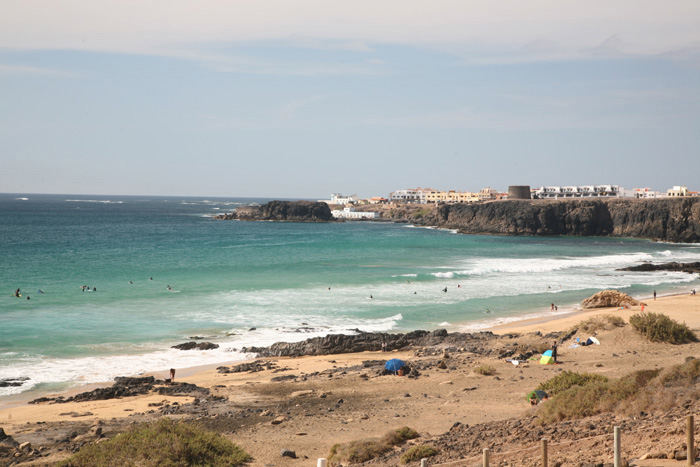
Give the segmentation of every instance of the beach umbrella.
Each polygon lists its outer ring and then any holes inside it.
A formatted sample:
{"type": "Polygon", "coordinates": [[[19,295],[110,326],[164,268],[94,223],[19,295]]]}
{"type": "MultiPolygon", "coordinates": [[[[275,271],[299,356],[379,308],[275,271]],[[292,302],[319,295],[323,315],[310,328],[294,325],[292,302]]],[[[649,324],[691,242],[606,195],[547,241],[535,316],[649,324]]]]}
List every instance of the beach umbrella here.
{"type": "Polygon", "coordinates": [[[395,358],[387,361],[385,365],[385,368],[390,371],[395,372],[402,368],[405,364],[402,360],[395,358]]]}

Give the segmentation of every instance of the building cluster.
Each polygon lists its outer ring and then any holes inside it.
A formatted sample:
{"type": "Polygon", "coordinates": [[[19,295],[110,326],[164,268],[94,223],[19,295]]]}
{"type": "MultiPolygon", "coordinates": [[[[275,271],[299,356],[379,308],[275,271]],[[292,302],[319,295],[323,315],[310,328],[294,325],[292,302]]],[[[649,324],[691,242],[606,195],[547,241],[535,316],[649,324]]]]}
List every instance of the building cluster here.
{"type": "MultiPolygon", "coordinates": [[[[337,193],[333,193],[330,200],[319,200],[330,205],[341,205],[348,206],[366,204],[453,204],[462,203],[467,204],[509,199],[565,199],[580,198],[584,199],[595,198],[655,198],[700,196],[697,191],[689,191],[686,186],[674,186],[665,192],[654,191],[649,188],[641,188],[627,189],[618,185],[547,186],[534,188],[524,185],[509,187],[508,192],[500,192],[490,187],[484,188],[477,192],[458,191],[454,190],[442,191],[429,188],[402,189],[391,192],[389,198],[377,197],[361,199],[356,195],[345,196],[337,193]]],[[[340,218],[367,218],[378,217],[378,213],[357,212],[351,207],[347,207],[340,211],[333,211],[334,216],[340,218]]]]}

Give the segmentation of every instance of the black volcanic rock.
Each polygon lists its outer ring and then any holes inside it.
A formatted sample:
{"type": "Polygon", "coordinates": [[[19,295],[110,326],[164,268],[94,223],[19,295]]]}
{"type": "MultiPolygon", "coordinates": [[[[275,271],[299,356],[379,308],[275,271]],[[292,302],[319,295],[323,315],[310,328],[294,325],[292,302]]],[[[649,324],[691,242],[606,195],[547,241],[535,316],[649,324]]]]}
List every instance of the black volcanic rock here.
{"type": "Polygon", "coordinates": [[[665,241],[695,243],[700,242],[700,198],[667,198],[663,199],[533,200],[514,200],[475,204],[441,205],[416,222],[423,224],[458,230],[462,233],[473,234],[528,235],[547,236],[569,235],[574,236],[602,236],[644,238],[665,241]]]}
{"type": "Polygon", "coordinates": [[[618,269],[620,271],[634,271],[639,272],[662,271],[675,271],[691,273],[700,273],[700,262],[685,263],[671,262],[669,263],[656,264],[650,263],[643,263],[639,265],[618,269]]]}
{"type": "Polygon", "coordinates": [[[203,342],[199,343],[192,341],[193,342],[188,342],[181,344],[176,345],[170,347],[175,349],[184,350],[190,350],[194,349],[199,350],[210,350],[214,349],[219,348],[218,344],[207,342],[203,342]]]}
{"type": "Polygon", "coordinates": [[[497,338],[490,332],[483,332],[470,334],[460,333],[449,334],[446,330],[441,329],[431,332],[418,330],[406,334],[368,333],[355,330],[356,334],[351,335],[341,334],[331,334],[324,337],[311,338],[301,342],[289,343],[279,342],[267,347],[245,347],[240,350],[245,353],[254,353],[261,357],[296,357],[310,355],[325,355],[374,351],[381,351],[382,343],[386,342],[388,351],[416,347],[432,346],[446,343],[464,345],[478,341],[497,338]]]}
{"type": "Polygon", "coordinates": [[[329,205],[324,202],[300,201],[281,201],[275,200],[267,203],[261,206],[252,206],[240,207],[233,213],[220,215],[215,217],[216,219],[227,220],[235,219],[244,220],[289,221],[294,222],[330,222],[335,220],[332,215],[329,205]]]}

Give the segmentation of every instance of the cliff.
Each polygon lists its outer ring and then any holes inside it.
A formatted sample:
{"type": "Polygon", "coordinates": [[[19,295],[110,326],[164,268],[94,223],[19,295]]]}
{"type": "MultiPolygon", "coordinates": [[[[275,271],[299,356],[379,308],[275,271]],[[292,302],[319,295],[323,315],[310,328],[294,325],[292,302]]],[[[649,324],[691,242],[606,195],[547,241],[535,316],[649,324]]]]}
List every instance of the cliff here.
{"type": "Polygon", "coordinates": [[[245,220],[283,221],[300,222],[327,222],[334,221],[330,208],[325,202],[299,201],[279,201],[275,200],[267,203],[261,206],[249,206],[238,208],[235,212],[216,216],[215,219],[226,220],[230,220],[234,219],[245,220]]]}
{"type": "Polygon", "coordinates": [[[541,200],[513,200],[471,205],[461,204],[439,206],[419,220],[421,224],[444,228],[457,229],[460,233],[481,234],[554,236],[562,235],[581,236],[605,236],[643,238],[663,241],[695,243],[700,242],[700,198],[669,198],[659,199],[541,200]]]}

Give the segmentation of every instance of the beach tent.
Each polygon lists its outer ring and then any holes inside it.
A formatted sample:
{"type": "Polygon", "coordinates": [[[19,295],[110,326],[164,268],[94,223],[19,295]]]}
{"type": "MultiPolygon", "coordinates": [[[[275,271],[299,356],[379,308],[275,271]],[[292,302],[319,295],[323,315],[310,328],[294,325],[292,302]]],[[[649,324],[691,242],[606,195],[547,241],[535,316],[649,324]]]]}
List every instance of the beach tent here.
{"type": "Polygon", "coordinates": [[[546,356],[552,357],[553,356],[553,352],[552,350],[548,350],[546,351],[541,355],[546,356]]]}
{"type": "Polygon", "coordinates": [[[529,393],[526,397],[527,400],[530,401],[534,398],[536,399],[538,403],[544,399],[549,397],[547,393],[545,391],[539,390],[534,390],[529,393]]]}
{"type": "Polygon", "coordinates": [[[545,355],[543,354],[539,362],[541,364],[555,364],[555,362],[552,356],[550,355],[545,355]]]}
{"type": "Polygon", "coordinates": [[[600,343],[598,339],[594,337],[589,337],[586,342],[582,344],[582,345],[586,346],[595,344],[596,345],[600,345],[600,343]]]}
{"type": "Polygon", "coordinates": [[[403,368],[405,364],[402,360],[396,358],[388,360],[385,364],[385,368],[389,371],[396,372],[403,368]]]}

